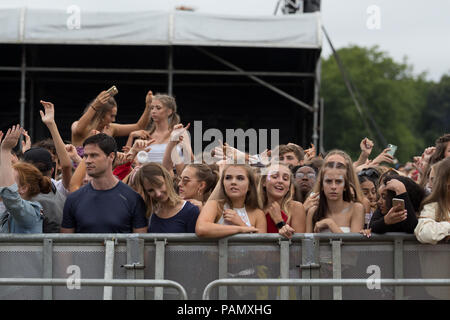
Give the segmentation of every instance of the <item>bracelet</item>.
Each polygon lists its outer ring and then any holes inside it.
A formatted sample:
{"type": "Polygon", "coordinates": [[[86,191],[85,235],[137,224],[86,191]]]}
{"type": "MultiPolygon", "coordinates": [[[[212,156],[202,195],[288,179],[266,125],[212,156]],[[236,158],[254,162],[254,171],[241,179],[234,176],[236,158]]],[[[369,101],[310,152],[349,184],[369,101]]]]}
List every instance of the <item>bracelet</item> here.
{"type": "Polygon", "coordinates": [[[281,229],[282,227],[286,225],[287,224],[283,221],[280,222],[276,224],[277,229],[281,229]]]}
{"type": "Polygon", "coordinates": [[[92,104],[91,106],[92,110],[93,108],[95,112],[99,112],[98,111],[92,104]]]}

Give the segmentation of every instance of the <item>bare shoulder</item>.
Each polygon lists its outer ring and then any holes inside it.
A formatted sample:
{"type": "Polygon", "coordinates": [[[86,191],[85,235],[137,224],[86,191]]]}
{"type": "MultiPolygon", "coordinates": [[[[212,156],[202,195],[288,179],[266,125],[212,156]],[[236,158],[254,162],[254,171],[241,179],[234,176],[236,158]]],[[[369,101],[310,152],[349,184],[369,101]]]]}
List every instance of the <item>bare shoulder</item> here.
{"type": "Polygon", "coordinates": [[[355,202],[354,204],[353,202],[353,211],[356,212],[364,212],[364,206],[363,204],[359,202],[355,202]]]}
{"type": "Polygon", "coordinates": [[[265,217],[265,214],[261,209],[257,208],[255,210],[254,208],[251,212],[250,210],[250,214],[255,216],[256,217],[260,216],[261,217],[265,217]]]}
{"type": "Polygon", "coordinates": [[[304,207],[302,203],[294,200],[293,200],[291,201],[290,201],[288,206],[290,211],[299,211],[304,210],[304,207]]]}

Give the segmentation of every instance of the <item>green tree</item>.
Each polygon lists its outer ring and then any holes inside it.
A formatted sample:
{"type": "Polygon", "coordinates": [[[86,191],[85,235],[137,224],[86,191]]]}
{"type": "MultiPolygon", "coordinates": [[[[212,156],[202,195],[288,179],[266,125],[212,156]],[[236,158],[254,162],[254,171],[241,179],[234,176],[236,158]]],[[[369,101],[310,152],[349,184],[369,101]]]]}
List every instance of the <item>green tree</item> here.
{"type": "Polygon", "coordinates": [[[337,51],[344,66],[359,94],[358,99],[362,106],[364,100],[368,110],[362,109],[362,117],[358,111],[347,89],[337,64],[333,56],[322,61],[322,81],[321,94],[324,98],[325,106],[324,145],[326,150],[338,148],[348,152],[355,160],[360,153],[359,144],[362,138],[367,137],[375,142],[375,147],[371,158],[386,147],[381,142],[374,127],[367,116],[369,111],[387,142],[398,146],[396,157],[402,162],[410,160],[412,156],[421,153],[425,144],[421,134],[421,116],[426,104],[426,96],[430,85],[425,79],[425,73],[415,77],[412,73],[413,68],[408,64],[406,59],[401,63],[396,62],[376,46],[371,48],[352,46],[337,51]],[[372,136],[366,128],[364,118],[371,128],[372,136]]]}
{"type": "Polygon", "coordinates": [[[426,108],[423,109],[421,119],[422,119],[421,123],[424,139],[427,146],[433,145],[436,139],[445,133],[450,133],[450,74],[443,75],[438,83],[433,83],[430,89],[427,97],[426,108]]]}

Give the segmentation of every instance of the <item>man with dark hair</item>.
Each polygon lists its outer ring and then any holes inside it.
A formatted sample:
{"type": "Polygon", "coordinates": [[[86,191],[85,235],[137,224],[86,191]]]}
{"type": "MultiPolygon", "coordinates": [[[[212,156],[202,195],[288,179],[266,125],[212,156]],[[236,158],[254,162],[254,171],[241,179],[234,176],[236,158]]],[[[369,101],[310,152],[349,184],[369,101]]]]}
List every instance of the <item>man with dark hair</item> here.
{"type": "Polygon", "coordinates": [[[288,165],[290,169],[291,168],[299,165],[303,165],[304,161],[304,152],[302,148],[301,147],[291,143],[287,145],[280,145],[278,150],[279,152],[279,161],[288,165]]]}
{"type": "Polygon", "coordinates": [[[148,226],[148,221],[145,215],[145,204],[140,195],[113,175],[112,167],[117,151],[117,146],[114,138],[103,133],[86,138],[83,144],[87,174],[93,178],[88,184],[68,196],[64,209],[61,233],[129,233],[134,232],[145,233],[148,226]]]}

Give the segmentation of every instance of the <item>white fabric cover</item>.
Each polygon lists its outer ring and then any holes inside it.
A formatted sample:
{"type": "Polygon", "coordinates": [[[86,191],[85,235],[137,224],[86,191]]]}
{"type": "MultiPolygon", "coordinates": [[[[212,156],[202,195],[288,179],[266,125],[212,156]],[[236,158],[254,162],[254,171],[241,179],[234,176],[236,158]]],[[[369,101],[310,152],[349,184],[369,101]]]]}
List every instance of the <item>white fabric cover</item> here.
{"type": "Polygon", "coordinates": [[[108,10],[104,1],[92,1],[89,8],[75,6],[71,9],[60,5],[53,8],[41,7],[34,1],[32,6],[19,0],[16,7],[0,3],[0,43],[29,43],[88,44],[149,45],[184,45],[278,47],[293,48],[320,48],[322,44],[320,28],[320,13],[312,13],[284,16],[246,16],[212,15],[193,12],[175,11],[152,11],[147,8],[141,9],[132,2],[128,5],[127,1],[123,1],[123,10],[108,10]],[[98,7],[93,6],[98,3],[98,7]]]}

